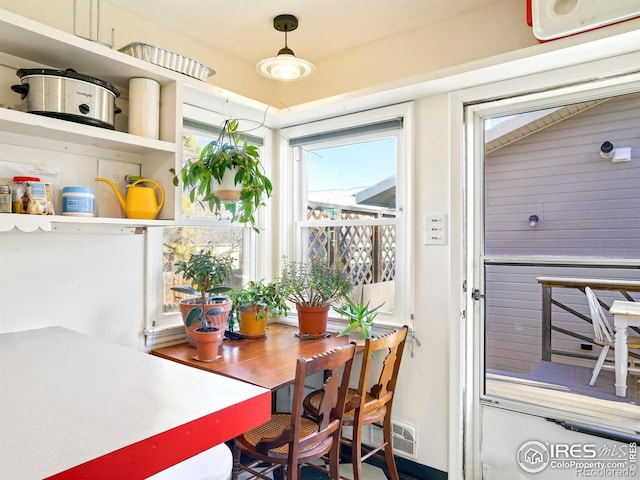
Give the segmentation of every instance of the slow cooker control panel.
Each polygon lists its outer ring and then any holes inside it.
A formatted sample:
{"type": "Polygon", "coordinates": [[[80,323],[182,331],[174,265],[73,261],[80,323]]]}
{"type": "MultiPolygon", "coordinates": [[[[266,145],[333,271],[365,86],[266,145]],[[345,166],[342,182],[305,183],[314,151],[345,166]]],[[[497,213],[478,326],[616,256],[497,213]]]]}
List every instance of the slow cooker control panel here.
{"type": "Polygon", "coordinates": [[[89,106],[89,105],[83,103],[79,105],[79,109],[82,114],[89,114],[91,110],[89,106]]]}

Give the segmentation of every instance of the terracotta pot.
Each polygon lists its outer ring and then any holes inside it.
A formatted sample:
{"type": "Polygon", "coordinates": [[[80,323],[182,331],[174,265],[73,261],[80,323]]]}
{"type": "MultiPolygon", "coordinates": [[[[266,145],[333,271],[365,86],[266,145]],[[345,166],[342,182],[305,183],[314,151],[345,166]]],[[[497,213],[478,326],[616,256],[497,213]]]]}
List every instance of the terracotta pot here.
{"type": "Polygon", "coordinates": [[[255,338],[264,337],[266,334],[266,330],[268,315],[268,310],[263,307],[248,306],[239,308],[240,320],[239,324],[240,328],[240,333],[247,338],[255,338]],[[257,315],[259,311],[261,315],[257,315]]]}
{"type": "MultiPolygon", "coordinates": [[[[204,308],[205,312],[214,307],[219,307],[223,308],[223,313],[216,315],[209,315],[205,316],[207,320],[208,325],[214,327],[218,328],[223,331],[226,329],[228,318],[232,305],[231,300],[226,296],[224,302],[208,304],[204,306],[197,301],[200,299],[189,298],[191,299],[184,299],[179,302],[179,308],[182,315],[183,322],[185,321],[188,314],[193,308],[198,307],[204,308]]],[[[195,347],[195,342],[192,335],[192,332],[201,326],[199,322],[196,322],[189,327],[185,326],[188,343],[195,347]]]]}
{"type": "Polygon", "coordinates": [[[330,306],[303,306],[296,303],[296,308],[298,312],[299,332],[302,335],[307,335],[313,337],[320,337],[326,335],[327,329],[328,313],[330,309],[330,306]]]}
{"type": "Polygon", "coordinates": [[[192,333],[196,346],[196,350],[197,354],[194,358],[199,361],[206,362],[214,361],[218,356],[218,350],[223,338],[224,330],[213,327],[207,327],[207,330],[200,328],[196,329],[192,333]]]}

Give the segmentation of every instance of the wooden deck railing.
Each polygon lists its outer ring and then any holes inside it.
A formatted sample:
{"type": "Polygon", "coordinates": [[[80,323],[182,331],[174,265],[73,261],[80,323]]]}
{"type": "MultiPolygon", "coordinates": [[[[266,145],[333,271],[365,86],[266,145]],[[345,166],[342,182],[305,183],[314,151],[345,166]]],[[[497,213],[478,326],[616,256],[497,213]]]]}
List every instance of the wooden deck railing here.
{"type": "MultiPolygon", "coordinates": [[[[584,293],[587,286],[596,291],[618,291],[627,301],[636,301],[628,292],[640,292],[640,281],[557,277],[538,277],[537,281],[542,287],[542,360],[551,361],[552,355],[560,355],[579,358],[595,359],[594,356],[552,348],[552,330],[589,343],[595,343],[593,339],[562,328],[553,324],[552,317],[552,304],[582,320],[591,324],[591,319],[559,301],[554,299],[552,295],[553,288],[563,288],[576,289],[584,293]]],[[[630,356],[640,358],[640,355],[629,352],[630,356]]],[[[601,301],[602,305],[608,310],[608,306],[601,301]]]]}

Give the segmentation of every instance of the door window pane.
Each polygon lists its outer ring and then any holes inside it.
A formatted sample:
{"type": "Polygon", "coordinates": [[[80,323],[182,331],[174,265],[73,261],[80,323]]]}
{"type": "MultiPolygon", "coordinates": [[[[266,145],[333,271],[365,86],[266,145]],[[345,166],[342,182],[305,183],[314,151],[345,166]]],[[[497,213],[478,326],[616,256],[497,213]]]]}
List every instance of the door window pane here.
{"type": "MultiPolygon", "coordinates": [[[[585,101],[532,112],[491,118],[484,121],[484,234],[483,241],[485,394],[558,409],[628,425],[630,421],[636,424],[640,410],[640,368],[640,351],[631,351],[627,398],[616,396],[612,350],[593,387],[589,385],[602,346],[595,341],[585,289],[589,285],[606,308],[615,300],[640,301],[640,163],[634,151],[640,151],[637,131],[640,124],[640,92],[625,95],[585,101]],[[601,154],[607,141],[618,151],[612,156],[601,154]],[[619,287],[609,289],[608,282],[619,287]]],[[[613,325],[613,316],[607,312],[608,321],[613,325]]]]}

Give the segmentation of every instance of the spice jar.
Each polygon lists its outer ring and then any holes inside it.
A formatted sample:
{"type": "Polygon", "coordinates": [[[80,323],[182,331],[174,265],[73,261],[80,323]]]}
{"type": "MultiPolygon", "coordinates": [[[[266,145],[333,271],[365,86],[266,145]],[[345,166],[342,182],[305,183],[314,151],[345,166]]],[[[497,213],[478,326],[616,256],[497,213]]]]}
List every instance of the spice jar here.
{"type": "Polygon", "coordinates": [[[14,176],[11,188],[12,209],[13,213],[28,214],[29,199],[26,188],[28,182],[40,182],[40,178],[27,176],[14,176]]]}
{"type": "Polygon", "coordinates": [[[12,209],[11,196],[10,190],[8,185],[0,185],[0,213],[11,213],[12,209]]]}

